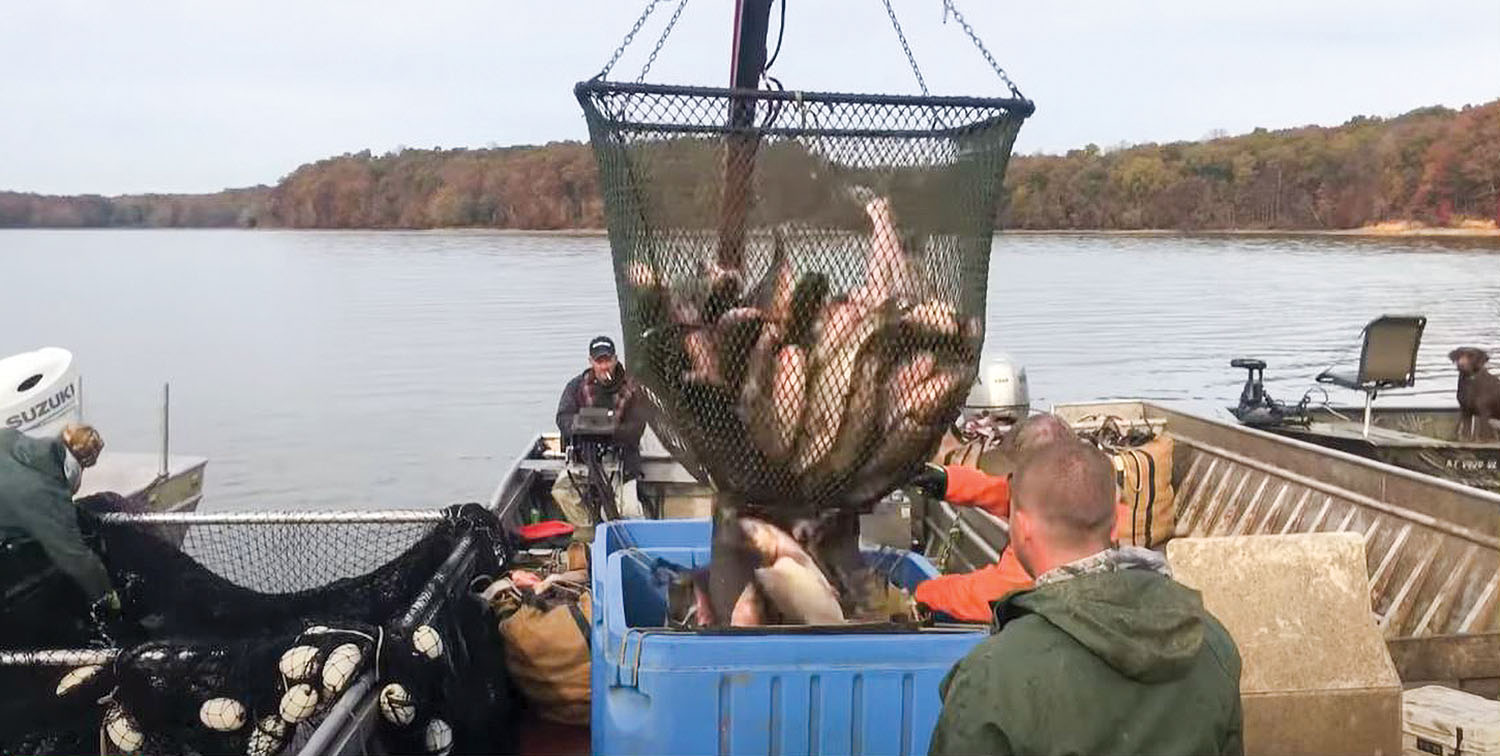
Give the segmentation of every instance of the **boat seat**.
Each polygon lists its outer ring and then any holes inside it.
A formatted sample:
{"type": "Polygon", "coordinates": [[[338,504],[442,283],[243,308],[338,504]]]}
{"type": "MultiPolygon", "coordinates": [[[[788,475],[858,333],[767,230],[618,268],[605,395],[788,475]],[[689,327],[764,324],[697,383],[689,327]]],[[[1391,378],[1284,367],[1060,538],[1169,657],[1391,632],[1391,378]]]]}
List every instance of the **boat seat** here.
{"type": "Polygon", "coordinates": [[[1363,342],[1358,367],[1356,372],[1325,370],[1316,377],[1316,381],[1366,393],[1364,433],[1368,437],[1371,406],[1379,391],[1412,386],[1415,381],[1416,359],[1427,318],[1417,315],[1382,315],[1368,323],[1363,330],[1363,342]]]}

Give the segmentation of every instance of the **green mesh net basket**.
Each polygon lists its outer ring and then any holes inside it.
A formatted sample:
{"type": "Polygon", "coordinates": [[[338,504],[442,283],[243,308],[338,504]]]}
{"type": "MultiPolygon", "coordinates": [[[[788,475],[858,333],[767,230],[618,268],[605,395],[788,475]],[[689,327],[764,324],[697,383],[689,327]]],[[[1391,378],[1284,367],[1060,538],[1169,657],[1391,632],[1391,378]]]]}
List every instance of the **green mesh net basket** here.
{"type": "Polygon", "coordinates": [[[974,380],[984,335],[988,261],[1003,177],[1017,131],[1033,106],[1023,99],[806,93],[616,83],[596,78],[574,88],[589,125],[605,203],[627,362],[655,411],[651,426],[671,452],[700,480],[753,506],[864,509],[913,474],[932,452],[974,380]]]}

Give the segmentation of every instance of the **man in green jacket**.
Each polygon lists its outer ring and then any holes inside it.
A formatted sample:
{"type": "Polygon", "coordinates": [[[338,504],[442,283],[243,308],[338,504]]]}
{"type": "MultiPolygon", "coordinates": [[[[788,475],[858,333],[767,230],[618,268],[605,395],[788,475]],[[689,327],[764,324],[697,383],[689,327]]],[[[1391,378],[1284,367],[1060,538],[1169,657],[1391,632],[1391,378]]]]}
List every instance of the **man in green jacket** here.
{"type": "MultiPolygon", "coordinates": [[[[18,596],[38,580],[48,563],[70,579],[94,611],[118,612],[119,600],[100,557],[84,542],[77,520],[77,508],[72,498],[78,489],[83,469],[93,466],[104,443],[92,426],[68,425],[58,437],[43,439],[31,437],[9,428],[0,428],[0,566],[0,589],[9,603],[20,603],[18,596]]],[[[71,598],[55,595],[43,597],[46,611],[61,612],[71,598]]]]}
{"type": "Polygon", "coordinates": [[[931,742],[930,754],[1239,754],[1243,752],[1240,692],[1241,659],[1227,630],[1203,607],[1199,593],[1172,580],[1164,559],[1155,552],[1135,547],[1114,548],[1114,473],[1104,456],[1083,442],[1063,440],[1040,449],[1023,461],[1012,482],[1011,545],[1036,587],[1012,593],[995,604],[995,635],[979,645],[955,666],[942,685],[943,708],[931,742]]]}

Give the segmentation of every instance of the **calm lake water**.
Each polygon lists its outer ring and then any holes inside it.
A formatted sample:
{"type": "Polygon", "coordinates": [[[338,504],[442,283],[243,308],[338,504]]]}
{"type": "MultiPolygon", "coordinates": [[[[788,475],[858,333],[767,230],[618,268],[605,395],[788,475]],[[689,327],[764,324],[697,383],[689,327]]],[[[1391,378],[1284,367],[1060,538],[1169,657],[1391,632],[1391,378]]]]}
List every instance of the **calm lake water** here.
{"type": "MultiPolygon", "coordinates": [[[[536,431],[550,429],[561,385],[584,366],[586,340],[597,333],[619,334],[607,241],[601,237],[463,232],[45,231],[0,231],[0,280],[5,281],[0,356],[53,344],[73,350],[85,377],[86,412],[115,450],[155,450],[161,383],[172,383],[172,448],[209,457],[205,509],[419,507],[486,500],[501,473],[536,431]]],[[[987,353],[1006,352],[1027,367],[1034,404],[1134,396],[1179,403],[1217,415],[1236,400],[1244,374],[1227,366],[1233,356],[1267,359],[1274,396],[1295,401],[1330,362],[1356,360],[1361,325],[1383,312],[1418,312],[1429,317],[1413,403],[1451,403],[1455,375],[1444,355],[1462,343],[1500,349],[1500,241],[1388,240],[1311,237],[1047,235],[1004,234],[996,239],[991,268],[987,353]]],[[[1354,403],[1359,397],[1336,389],[1334,401],[1354,403]]]]}

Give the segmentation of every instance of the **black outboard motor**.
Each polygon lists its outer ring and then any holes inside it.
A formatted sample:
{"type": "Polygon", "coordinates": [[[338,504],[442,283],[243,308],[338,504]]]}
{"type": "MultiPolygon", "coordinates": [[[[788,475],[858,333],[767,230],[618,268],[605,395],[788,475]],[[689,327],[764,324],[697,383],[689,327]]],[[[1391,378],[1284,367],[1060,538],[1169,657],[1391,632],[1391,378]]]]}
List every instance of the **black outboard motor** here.
{"type": "Polygon", "coordinates": [[[570,453],[575,456],[573,461],[582,463],[587,471],[584,481],[572,480],[583,500],[597,521],[620,519],[613,486],[615,475],[604,467],[606,459],[618,459],[619,451],[613,437],[618,421],[613,411],[602,408],[584,407],[573,418],[570,453]]]}
{"type": "Polygon", "coordinates": [[[1263,427],[1292,425],[1307,426],[1312,421],[1307,411],[1308,396],[1294,406],[1272,399],[1265,389],[1263,383],[1263,374],[1266,364],[1262,359],[1238,358],[1230,361],[1231,367],[1247,369],[1247,379],[1241,393],[1238,406],[1232,412],[1241,423],[1253,427],[1263,427]]]}

